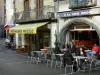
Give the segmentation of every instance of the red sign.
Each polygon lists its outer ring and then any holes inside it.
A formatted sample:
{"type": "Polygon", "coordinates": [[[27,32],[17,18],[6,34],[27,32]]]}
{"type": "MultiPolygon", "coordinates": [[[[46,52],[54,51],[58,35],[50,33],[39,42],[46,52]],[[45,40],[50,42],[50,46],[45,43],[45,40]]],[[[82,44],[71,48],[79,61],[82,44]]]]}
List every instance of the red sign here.
{"type": "Polygon", "coordinates": [[[6,27],[5,25],[5,30],[9,30],[10,28],[11,27],[7,25],[6,27]]]}

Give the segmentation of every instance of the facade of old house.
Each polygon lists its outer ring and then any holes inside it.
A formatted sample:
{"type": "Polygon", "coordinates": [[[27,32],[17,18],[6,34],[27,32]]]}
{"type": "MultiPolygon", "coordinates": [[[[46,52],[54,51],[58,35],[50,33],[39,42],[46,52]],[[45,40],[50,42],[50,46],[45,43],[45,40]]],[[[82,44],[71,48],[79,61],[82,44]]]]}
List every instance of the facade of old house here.
{"type": "Polygon", "coordinates": [[[59,31],[60,43],[62,44],[72,42],[74,42],[76,46],[82,45],[86,46],[89,45],[93,46],[92,45],[95,43],[99,44],[100,40],[99,41],[100,37],[100,20],[99,22],[100,14],[100,0],[59,0],[59,11],[57,12],[57,16],[59,20],[59,31]]]}
{"type": "Polygon", "coordinates": [[[16,26],[11,28],[10,27],[9,33],[12,34],[16,34],[16,46],[17,52],[26,52],[35,50],[39,50],[45,47],[54,47],[55,38],[56,22],[55,15],[54,4],[53,0],[14,0],[14,9],[16,9],[14,13],[16,26]]]}
{"type": "Polygon", "coordinates": [[[0,0],[0,38],[4,38],[5,36],[4,37],[5,33],[4,29],[5,19],[5,2],[7,1],[3,0],[0,0]]]}

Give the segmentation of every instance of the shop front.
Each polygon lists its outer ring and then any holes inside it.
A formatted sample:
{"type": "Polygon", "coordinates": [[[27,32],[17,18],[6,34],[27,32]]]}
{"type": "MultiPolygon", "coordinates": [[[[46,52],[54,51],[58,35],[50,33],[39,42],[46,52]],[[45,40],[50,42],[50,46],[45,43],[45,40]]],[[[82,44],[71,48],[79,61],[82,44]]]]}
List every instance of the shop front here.
{"type": "Polygon", "coordinates": [[[39,50],[45,46],[49,46],[50,44],[50,29],[47,28],[48,22],[40,22],[42,23],[38,23],[26,24],[21,24],[12,28],[10,28],[9,33],[16,34],[16,50],[18,53],[29,52],[35,50],[39,50]]]}
{"type": "Polygon", "coordinates": [[[73,41],[77,47],[78,46],[82,45],[85,46],[91,46],[96,43],[99,45],[100,45],[100,31],[99,33],[100,29],[100,24],[99,20],[100,16],[99,14],[100,14],[99,10],[100,8],[94,8],[92,9],[77,10],[73,11],[75,10],[71,11],[59,12],[57,14],[60,19],[59,21],[60,29],[60,41],[63,46],[64,43],[68,43],[73,41]],[[97,12],[94,12],[95,11],[97,12]]]}

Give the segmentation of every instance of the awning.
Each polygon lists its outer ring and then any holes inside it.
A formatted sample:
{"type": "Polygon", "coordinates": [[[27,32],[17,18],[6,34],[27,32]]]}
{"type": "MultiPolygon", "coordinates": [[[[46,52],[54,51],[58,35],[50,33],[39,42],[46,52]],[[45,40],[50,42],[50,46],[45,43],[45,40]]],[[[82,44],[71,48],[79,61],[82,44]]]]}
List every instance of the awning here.
{"type": "Polygon", "coordinates": [[[17,26],[13,27],[9,29],[9,33],[13,33],[24,34],[36,34],[38,26],[39,27],[47,24],[49,22],[41,22],[43,23],[39,23],[27,24],[21,24],[17,26]]]}

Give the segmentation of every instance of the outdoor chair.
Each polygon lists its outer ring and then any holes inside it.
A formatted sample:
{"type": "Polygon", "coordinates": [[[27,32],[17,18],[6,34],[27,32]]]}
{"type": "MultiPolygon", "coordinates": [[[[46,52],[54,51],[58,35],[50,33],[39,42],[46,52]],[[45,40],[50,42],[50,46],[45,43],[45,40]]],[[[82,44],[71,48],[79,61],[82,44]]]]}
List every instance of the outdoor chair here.
{"type": "Polygon", "coordinates": [[[75,67],[73,66],[77,66],[76,60],[75,62],[74,60],[72,64],[70,64],[66,63],[65,70],[65,74],[68,75],[68,74],[73,75],[71,74],[75,73],[73,68],[75,67]]]}
{"type": "Polygon", "coordinates": [[[40,54],[36,52],[33,52],[32,60],[34,64],[36,61],[37,64],[41,61],[40,54]]]}
{"type": "Polygon", "coordinates": [[[51,54],[47,54],[46,57],[46,63],[47,61],[46,65],[47,67],[49,65],[49,61],[52,67],[52,61],[53,63],[52,59],[52,55],[51,54]]]}
{"type": "Polygon", "coordinates": [[[84,67],[84,71],[89,71],[89,75],[91,71],[91,70],[95,70],[96,68],[96,60],[94,59],[87,59],[86,61],[85,59],[84,67]]]}
{"type": "Polygon", "coordinates": [[[32,51],[30,56],[28,53],[28,58],[27,62],[30,63],[32,63],[33,59],[33,51],[32,51]]]}
{"type": "Polygon", "coordinates": [[[61,69],[63,62],[63,57],[59,56],[60,55],[55,55],[55,59],[56,63],[55,64],[55,69],[57,66],[61,68],[59,69],[61,69]]]}

